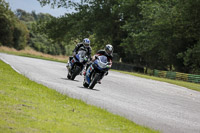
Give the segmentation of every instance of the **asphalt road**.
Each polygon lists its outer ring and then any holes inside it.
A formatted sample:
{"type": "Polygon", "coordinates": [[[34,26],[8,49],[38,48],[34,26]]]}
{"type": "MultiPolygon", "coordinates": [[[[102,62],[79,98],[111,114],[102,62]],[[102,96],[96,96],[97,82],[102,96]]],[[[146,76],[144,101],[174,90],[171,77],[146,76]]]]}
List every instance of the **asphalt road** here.
{"type": "Polygon", "coordinates": [[[64,63],[61,63],[43,60],[16,56],[4,54],[0,53],[0,59],[8,63],[17,71],[26,76],[30,79],[37,82],[54,89],[61,93],[77,99],[80,99],[89,104],[98,106],[107,110],[110,112],[123,116],[133,121],[138,124],[142,125],[158,130],[162,132],[171,133],[200,133],[200,92],[195,91],[187,89],[183,87],[178,86],[167,83],[132,76],[116,72],[110,71],[108,76],[105,76],[103,80],[101,85],[97,84],[93,90],[87,89],[82,86],[83,76],[77,76],[74,82],[66,78],[67,74],[67,70],[64,63]]]}

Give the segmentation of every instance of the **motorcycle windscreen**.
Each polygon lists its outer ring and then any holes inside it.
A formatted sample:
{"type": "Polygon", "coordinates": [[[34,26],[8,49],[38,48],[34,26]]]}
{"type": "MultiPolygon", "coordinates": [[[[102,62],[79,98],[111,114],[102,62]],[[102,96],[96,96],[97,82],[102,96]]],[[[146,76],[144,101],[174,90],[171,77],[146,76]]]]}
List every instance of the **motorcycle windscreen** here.
{"type": "Polygon", "coordinates": [[[107,62],[107,57],[105,56],[99,56],[98,58],[99,60],[97,64],[98,64],[98,65],[101,69],[105,69],[107,65],[108,61],[107,62]]]}
{"type": "Polygon", "coordinates": [[[99,56],[99,60],[103,63],[107,63],[108,61],[107,62],[107,57],[105,56],[99,56]]]}
{"type": "Polygon", "coordinates": [[[83,62],[86,55],[86,51],[78,51],[78,55],[77,53],[76,58],[80,61],[78,62],[83,62]]]}

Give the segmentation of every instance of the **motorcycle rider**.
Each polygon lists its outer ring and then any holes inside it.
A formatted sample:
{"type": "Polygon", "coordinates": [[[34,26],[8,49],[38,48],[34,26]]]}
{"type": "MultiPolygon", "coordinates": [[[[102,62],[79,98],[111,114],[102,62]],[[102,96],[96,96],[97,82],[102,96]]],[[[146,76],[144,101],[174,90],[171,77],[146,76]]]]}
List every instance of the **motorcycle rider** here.
{"type": "MultiPolygon", "coordinates": [[[[98,57],[99,56],[103,55],[107,57],[108,61],[110,64],[111,66],[112,64],[113,54],[113,50],[114,50],[112,45],[111,44],[107,44],[104,49],[105,50],[99,50],[96,54],[95,56],[94,54],[94,57],[91,62],[87,64],[86,69],[83,73],[83,75],[85,75],[88,67],[95,61],[98,57]]],[[[98,83],[101,84],[101,79],[104,77],[102,76],[98,83]]],[[[103,75],[108,75],[108,70],[107,72],[103,75]]]]}
{"type": "Polygon", "coordinates": [[[108,62],[112,63],[113,55],[113,46],[111,44],[107,44],[104,49],[105,50],[100,50],[96,53],[95,57],[102,55],[106,56],[108,60],[108,62]]]}
{"type": "Polygon", "coordinates": [[[78,54],[78,51],[82,49],[82,50],[86,50],[87,53],[85,54],[87,55],[89,60],[91,59],[91,52],[92,50],[90,46],[90,40],[88,38],[84,38],[86,39],[83,39],[83,41],[77,44],[74,50],[73,51],[73,57],[69,57],[69,59],[70,63],[67,63],[66,67],[69,67],[70,69],[73,68],[74,63],[71,62],[71,59],[76,56],[77,52],[78,54]]]}

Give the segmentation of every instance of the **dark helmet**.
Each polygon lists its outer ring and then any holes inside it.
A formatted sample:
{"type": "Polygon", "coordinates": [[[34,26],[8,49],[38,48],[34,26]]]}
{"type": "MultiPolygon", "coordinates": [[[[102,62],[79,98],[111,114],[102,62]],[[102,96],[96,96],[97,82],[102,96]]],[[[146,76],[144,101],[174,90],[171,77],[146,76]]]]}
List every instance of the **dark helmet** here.
{"type": "Polygon", "coordinates": [[[90,45],[90,40],[88,38],[84,38],[86,39],[83,39],[83,44],[85,47],[89,47],[90,45]]]}
{"type": "Polygon", "coordinates": [[[112,55],[113,53],[113,46],[109,44],[108,43],[105,47],[105,51],[108,55],[112,55]]]}

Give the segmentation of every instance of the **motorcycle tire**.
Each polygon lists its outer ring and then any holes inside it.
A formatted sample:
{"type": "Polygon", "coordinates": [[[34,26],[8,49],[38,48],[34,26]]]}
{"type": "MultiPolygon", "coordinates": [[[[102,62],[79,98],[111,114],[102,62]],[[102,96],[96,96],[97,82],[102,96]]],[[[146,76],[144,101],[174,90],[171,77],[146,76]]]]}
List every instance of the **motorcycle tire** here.
{"type": "Polygon", "coordinates": [[[69,71],[70,71],[68,67],[68,69],[67,78],[70,79],[71,79],[71,76],[69,71]]]}
{"type": "Polygon", "coordinates": [[[95,74],[95,75],[92,80],[89,86],[90,89],[93,89],[95,85],[96,85],[98,80],[100,79],[100,75],[99,74],[95,74]]]}
{"type": "Polygon", "coordinates": [[[84,78],[83,86],[86,88],[88,88],[89,84],[86,83],[84,78]]]}
{"type": "Polygon", "coordinates": [[[71,79],[71,77],[68,72],[67,78],[70,79],[71,79]]]}
{"type": "Polygon", "coordinates": [[[76,76],[80,73],[81,69],[81,68],[77,66],[73,69],[75,69],[73,72],[71,76],[71,80],[74,80],[76,76]]]}

